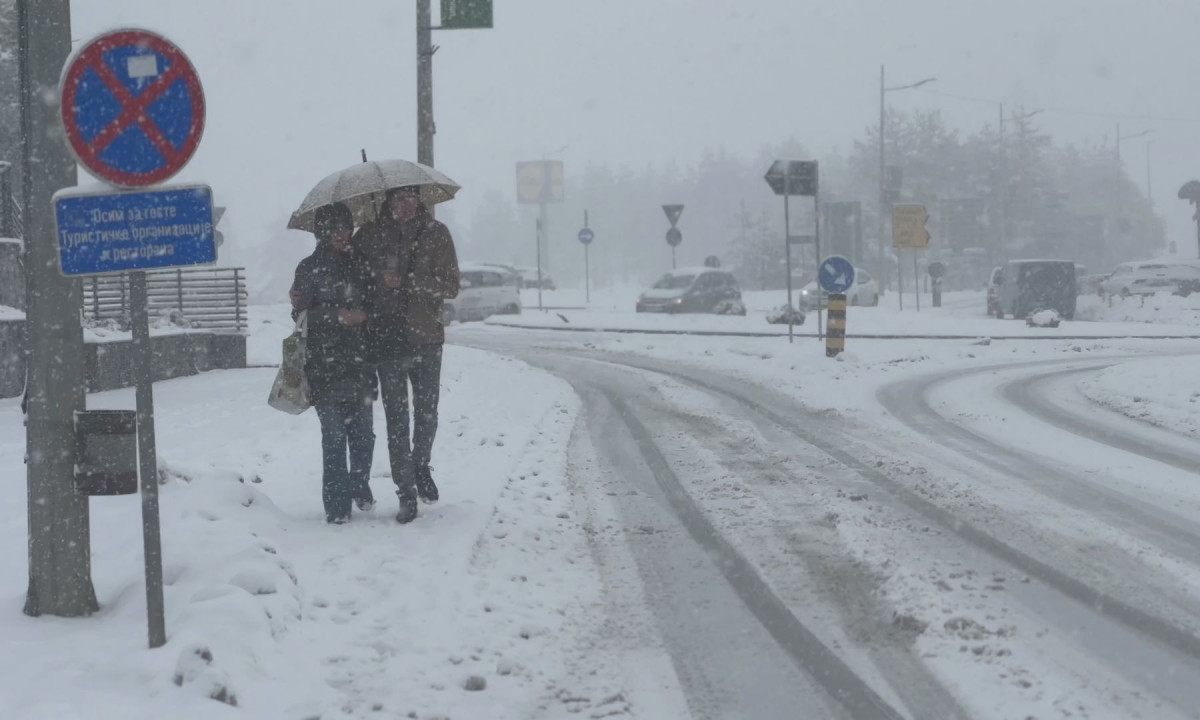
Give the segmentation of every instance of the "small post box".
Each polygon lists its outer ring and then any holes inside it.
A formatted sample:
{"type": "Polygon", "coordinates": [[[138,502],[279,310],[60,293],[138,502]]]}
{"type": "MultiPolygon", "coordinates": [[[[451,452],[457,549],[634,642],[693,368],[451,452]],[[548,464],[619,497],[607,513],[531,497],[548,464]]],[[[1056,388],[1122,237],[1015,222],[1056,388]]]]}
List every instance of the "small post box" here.
{"type": "Polygon", "coordinates": [[[75,413],[75,431],[76,453],[75,479],[78,490],[90,496],[125,495],[138,493],[137,412],[124,410],[89,410],[75,413]]]}

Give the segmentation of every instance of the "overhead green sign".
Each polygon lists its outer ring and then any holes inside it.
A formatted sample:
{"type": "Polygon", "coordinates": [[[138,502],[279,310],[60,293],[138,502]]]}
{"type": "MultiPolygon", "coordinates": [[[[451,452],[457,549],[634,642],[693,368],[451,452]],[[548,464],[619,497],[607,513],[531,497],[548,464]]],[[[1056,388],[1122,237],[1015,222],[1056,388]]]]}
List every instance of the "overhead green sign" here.
{"type": "Polygon", "coordinates": [[[485,29],[493,27],[493,0],[441,0],[441,29],[485,29]]]}

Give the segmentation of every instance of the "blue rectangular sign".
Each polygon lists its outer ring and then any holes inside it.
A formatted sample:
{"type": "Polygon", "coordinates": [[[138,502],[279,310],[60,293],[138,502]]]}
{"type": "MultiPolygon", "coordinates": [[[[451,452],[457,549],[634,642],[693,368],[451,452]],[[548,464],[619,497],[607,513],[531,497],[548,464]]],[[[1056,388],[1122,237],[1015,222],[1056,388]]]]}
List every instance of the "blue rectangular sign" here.
{"type": "Polygon", "coordinates": [[[152,190],[95,194],[59,194],[53,201],[61,273],[70,276],[116,273],[128,271],[215,263],[217,256],[213,218],[211,189],[205,185],[152,190]]]}

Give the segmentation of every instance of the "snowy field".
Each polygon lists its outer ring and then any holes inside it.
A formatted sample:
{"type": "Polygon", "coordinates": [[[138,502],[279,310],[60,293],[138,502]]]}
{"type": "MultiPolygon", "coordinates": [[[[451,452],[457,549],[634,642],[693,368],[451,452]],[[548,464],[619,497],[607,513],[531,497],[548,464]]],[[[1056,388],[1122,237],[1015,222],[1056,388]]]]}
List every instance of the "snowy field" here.
{"type": "MultiPolygon", "coordinates": [[[[379,505],[345,526],[328,526],[321,510],[319,427],[314,412],[294,417],[275,412],[264,402],[275,371],[256,369],[205,374],[156,384],[157,445],[166,480],[161,488],[168,645],[147,651],[139,505],[136,496],[92,500],[93,575],[102,610],[87,621],[22,616],[25,570],[24,434],[16,401],[0,403],[0,473],[6,480],[0,504],[0,718],[19,720],[255,717],[294,720],[319,717],[506,718],[561,717],[567,709],[627,711],[632,689],[656,677],[627,657],[607,658],[596,642],[598,579],[565,484],[566,449],[578,402],[565,383],[521,363],[454,346],[446,353],[439,439],[434,459],[443,499],[407,527],[396,526],[381,407],[376,404],[376,451],[372,483],[379,505]],[[236,698],[237,710],[209,698],[236,698]],[[577,666],[589,654],[591,668],[577,666]]],[[[91,396],[91,408],[132,408],[132,389],[91,396]]],[[[278,358],[276,337],[255,338],[260,360],[278,358]]],[[[287,325],[286,313],[255,310],[260,326],[287,325]]]]}
{"type": "MultiPolygon", "coordinates": [[[[850,307],[847,312],[847,335],[900,335],[974,337],[1037,337],[1160,336],[1200,335],[1200,295],[1183,298],[1164,294],[1147,298],[1115,299],[1111,305],[1095,296],[1079,297],[1076,321],[1065,321],[1057,328],[1033,328],[1016,319],[997,320],[986,315],[986,295],[981,292],[945,293],[942,308],[932,308],[929,296],[924,294],[920,311],[916,311],[913,294],[906,294],[904,310],[900,312],[895,292],[883,296],[879,307],[850,307]]],[[[728,317],[703,314],[668,315],[635,313],[636,292],[596,294],[591,305],[584,307],[575,291],[566,290],[545,294],[544,305],[565,308],[541,313],[525,294],[522,316],[493,316],[486,323],[533,328],[582,329],[632,331],[725,333],[753,335],[787,335],[787,327],[767,324],[766,317],[771,310],[786,304],[786,291],[749,291],[742,293],[748,314],[744,317],[728,317]]],[[[796,328],[797,333],[812,335],[817,331],[817,314],[809,312],[805,324],[796,328]]]]}

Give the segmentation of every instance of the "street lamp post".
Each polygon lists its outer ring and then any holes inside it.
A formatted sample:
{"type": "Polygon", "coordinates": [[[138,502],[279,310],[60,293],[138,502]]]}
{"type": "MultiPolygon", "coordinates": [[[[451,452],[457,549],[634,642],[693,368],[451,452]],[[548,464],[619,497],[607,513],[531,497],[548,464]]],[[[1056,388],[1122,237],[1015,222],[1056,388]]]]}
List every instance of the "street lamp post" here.
{"type": "Polygon", "coordinates": [[[1114,200],[1113,204],[1115,216],[1113,225],[1114,229],[1114,239],[1118,237],[1122,231],[1121,223],[1122,219],[1121,192],[1122,169],[1120,151],[1121,141],[1144,137],[1154,132],[1149,129],[1130,135],[1122,136],[1120,132],[1120,124],[1117,122],[1115,138],[1115,169],[1114,200]]]}
{"type": "MultiPolygon", "coordinates": [[[[888,274],[884,272],[885,264],[884,260],[885,234],[885,218],[889,205],[886,179],[885,152],[885,93],[917,88],[933,81],[937,78],[927,78],[912,84],[890,87],[886,87],[885,72],[885,66],[881,64],[880,77],[879,163],[880,203],[878,218],[878,253],[877,257],[879,274],[887,279],[888,274]]],[[[900,276],[898,272],[897,281],[897,293],[902,311],[903,302],[900,284],[900,276]]]]}
{"type": "MultiPolygon", "coordinates": [[[[1008,192],[1009,178],[1004,129],[1004,105],[1000,103],[999,123],[998,127],[1000,160],[1000,179],[1001,185],[999,194],[1000,236],[1000,246],[1002,252],[1007,247],[1008,237],[1008,192]]],[[[1031,118],[1043,112],[1042,108],[1019,114],[1013,113],[1013,122],[1020,122],[1031,118]]]]}

